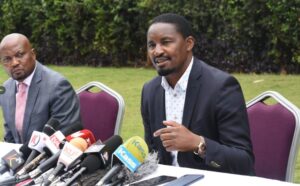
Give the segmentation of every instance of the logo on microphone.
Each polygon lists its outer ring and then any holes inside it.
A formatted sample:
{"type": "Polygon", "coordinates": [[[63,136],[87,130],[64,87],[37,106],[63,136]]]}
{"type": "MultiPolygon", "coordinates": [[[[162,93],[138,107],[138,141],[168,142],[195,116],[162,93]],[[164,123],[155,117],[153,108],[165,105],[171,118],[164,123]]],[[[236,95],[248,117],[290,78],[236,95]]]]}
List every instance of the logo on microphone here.
{"type": "Polygon", "coordinates": [[[21,165],[25,162],[24,161],[20,155],[14,150],[11,151],[3,157],[3,159],[5,162],[10,168],[10,169],[15,170],[21,165]]]}
{"type": "Polygon", "coordinates": [[[30,143],[32,146],[36,146],[39,142],[40,140],[40,136],[35,134],[31,137],[30,142],[30,143]]]}
{"type": "Polygon", "coordinates": [[[124,145],[120,145],[122,146],[119,146],[117,150],[113,153],[129,170],[133,172],[142,164],[124,147],[124,145]]]}

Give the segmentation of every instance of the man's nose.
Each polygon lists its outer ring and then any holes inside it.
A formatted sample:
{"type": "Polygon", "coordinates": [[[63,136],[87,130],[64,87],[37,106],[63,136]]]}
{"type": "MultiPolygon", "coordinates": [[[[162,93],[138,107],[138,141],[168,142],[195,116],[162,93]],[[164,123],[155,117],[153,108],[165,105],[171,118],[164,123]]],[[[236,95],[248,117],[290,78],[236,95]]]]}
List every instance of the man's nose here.
{"type": "Polygon", "coordinates": [[[18,58],[14,56],[12,58],[11,65],[14,66],[19,64],[20,62],[18,58]]]}
{"type": "Polygon", "coordinates": [[[163,49],[162,49],[161,45],[157,45],[154,50],[154,54],[155,56],[159,56],[163,53],[163,49]]]}

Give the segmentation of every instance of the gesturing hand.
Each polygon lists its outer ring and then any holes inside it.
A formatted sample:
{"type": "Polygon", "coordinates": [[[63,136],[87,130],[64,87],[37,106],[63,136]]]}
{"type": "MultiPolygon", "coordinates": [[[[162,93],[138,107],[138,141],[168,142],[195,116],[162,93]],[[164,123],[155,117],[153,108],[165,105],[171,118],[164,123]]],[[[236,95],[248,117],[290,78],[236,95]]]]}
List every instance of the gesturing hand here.
{"type": "Polygon", "coordinates": [[[201,137],[193,133],[185,127],[185,126],[174,121],[163,121],[163,124],[167,126],[166,128],[162,128],[154,132],[154,137],[160,137],[161,140],[163,145],[166,149],[168,151],[192,151],[196,149],[198,144],[201,139],[201,137]]]}

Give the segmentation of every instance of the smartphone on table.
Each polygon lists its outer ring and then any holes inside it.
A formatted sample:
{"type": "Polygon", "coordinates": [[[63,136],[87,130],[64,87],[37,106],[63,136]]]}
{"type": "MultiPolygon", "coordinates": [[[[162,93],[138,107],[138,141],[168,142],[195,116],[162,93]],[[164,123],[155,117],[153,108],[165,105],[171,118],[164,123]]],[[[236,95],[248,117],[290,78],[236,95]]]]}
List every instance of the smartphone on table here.
{"type": "Polygon", "coordinates": [[[178,178],[177,177],[171,176],[162,175],[160,176],[155,177],[140,181],[129,184],[129,186],[152,186],[161,184],[169,182],[174,180],[178,178]]]}

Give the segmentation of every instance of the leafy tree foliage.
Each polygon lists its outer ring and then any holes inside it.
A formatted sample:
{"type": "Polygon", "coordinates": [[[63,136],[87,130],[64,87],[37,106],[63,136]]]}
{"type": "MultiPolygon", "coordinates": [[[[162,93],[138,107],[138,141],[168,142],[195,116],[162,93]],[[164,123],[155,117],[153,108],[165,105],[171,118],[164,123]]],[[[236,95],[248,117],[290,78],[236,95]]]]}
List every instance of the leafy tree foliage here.
{"type": "Polygon", "coordinates": [[[36,48],[39,60],[48,63],[63,65],[123,66],[139,66],[144,65],[146,60],[146,32],[150,20],[161,13],[170,12],[181,14],[191,21],[197,40],[197,45],[194,52],[196,56],[217,67],[232,72],[277,72],[300,73],[300,66],[300,0],[213,0],[191,0],[187,1],[181,0],[85,0],[0,0],[0,37],[12,32],[19,32],[28,36],[36,48]]]}

